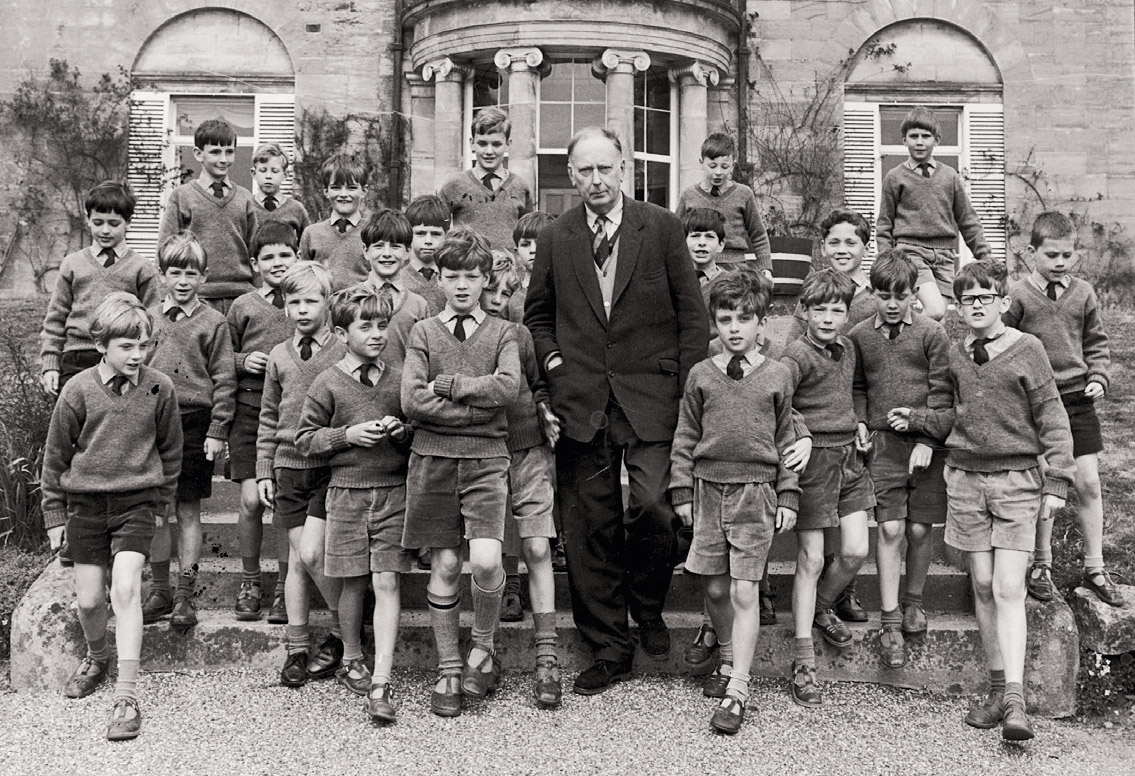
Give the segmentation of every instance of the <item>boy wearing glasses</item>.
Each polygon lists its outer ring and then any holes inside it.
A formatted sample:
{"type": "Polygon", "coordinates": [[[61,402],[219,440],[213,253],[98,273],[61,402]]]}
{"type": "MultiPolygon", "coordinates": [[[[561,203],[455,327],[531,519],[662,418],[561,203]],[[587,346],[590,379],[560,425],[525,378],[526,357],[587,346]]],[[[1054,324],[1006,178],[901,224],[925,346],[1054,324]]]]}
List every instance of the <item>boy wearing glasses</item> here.
{"type": "Polygon", "coordinates": [[[1030,740],[1034,734],[1024,709],[1023,678],[1026,647],[1025,578],[1038,520],[1050,520],[1063,505],[1075,474],[1070,426],[1044,347],[1036,337],[1005,325],[1000,318],[1009,306],[1004,268],[976,261],[959,271],[952,287],[968,331],[963,341],[950,348],[950,371],[955,397],[954,420],[946,444],[949,449],[945,470],[948,510],[944,541],[967,553],[975,599],[975,611],[991,677],[991,690],[985,701],[971,708],[964,721],[971,726],[986,729],[1001,725],[1004,740],[1030,740]],[[1046,467],[1037,466],[1042,455],[1046,467]]]}

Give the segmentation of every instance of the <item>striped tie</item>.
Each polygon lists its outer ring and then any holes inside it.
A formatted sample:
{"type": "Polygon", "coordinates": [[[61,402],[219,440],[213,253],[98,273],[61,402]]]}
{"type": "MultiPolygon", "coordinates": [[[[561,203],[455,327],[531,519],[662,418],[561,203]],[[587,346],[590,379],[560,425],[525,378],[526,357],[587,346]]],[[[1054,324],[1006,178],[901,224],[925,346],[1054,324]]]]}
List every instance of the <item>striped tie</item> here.
{"type": "Polygon", "coordinates": [[[596,265],[601,268],[605,265],[610,256],[611,250],[611,245],[606,230],[606,224],[609,220],[603,215],[599,215],[596,219],[592,245],[594,258],[596,265]]]}

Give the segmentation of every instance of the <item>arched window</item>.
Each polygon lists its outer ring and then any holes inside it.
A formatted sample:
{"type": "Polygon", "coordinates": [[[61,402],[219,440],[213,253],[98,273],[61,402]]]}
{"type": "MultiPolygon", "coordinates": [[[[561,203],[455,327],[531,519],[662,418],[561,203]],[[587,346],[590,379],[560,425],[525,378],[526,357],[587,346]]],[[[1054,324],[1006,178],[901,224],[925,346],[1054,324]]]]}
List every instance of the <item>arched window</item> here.
{"type": "MultiPolygon", "coordinates": [[[[938,20],[914,19],[888,26],[871,37],[857,52],[845,84],[844,123],[844,163],[845,199],[848,205],[874,221],[884,175],[907,158],[899,127],[905,115],[915,104],[931,107],[942,127],[942,136],[934,157],[960,172],[995,257],[1004,260],[1007,244],[1005,216],[1005,153],[1001,74],[999,68],[979,42],[963,29],[938,20]]],[[[971,258],[965,246],[958,241],[962,262],[971,258]]]]}
{"type": "MultiPolygon", "coordinates": [[[[129,148],[129,179],[139,203],[130,230],[131,246],[145,255],[155,255],[160,212],[167,192],[175,185],[199,174],[200,168],[192,155],[194,130],[204,119],[223,118],[237,130],[237,156],[229,177],[237,184],[252,189],[251,162],[254,146],[269,141],[279,143],[294,162],[295,129],[294,72],[291,59],[281,40],[265,24],[241,12],[218,9],[203,9],[176,16],[153,33],[135,59],[132,74],[143,87],[132,95],[129,148]]],[[[290,190],[290,177],[283,190],[290,190]]]]}

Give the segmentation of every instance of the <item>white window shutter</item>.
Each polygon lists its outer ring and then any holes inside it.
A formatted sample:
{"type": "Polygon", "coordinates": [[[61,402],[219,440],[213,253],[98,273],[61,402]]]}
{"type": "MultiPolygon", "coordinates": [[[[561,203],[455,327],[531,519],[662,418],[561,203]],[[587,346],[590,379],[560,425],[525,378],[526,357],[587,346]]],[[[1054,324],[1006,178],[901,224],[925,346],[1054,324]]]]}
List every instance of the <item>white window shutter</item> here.
{"type": "Polygon", "coordinates": [[[156,258],[166,168],[165,159],[168,134],[169,93],[134,91],[130,99],[127,179],[136,199],[135,213],[126,236],[131,247],[140,254],[152,260],[156,258]]]}
{"type": "Polygon", "coordinates": [[[1005,262],[1007,245],[1005,178],[1005,150],[1003,106],[999,104],[968,104],[963,109],[963,129],[965,140],[965,165],[968,175],[968,194],[982,224],[985,237],[990,246],[995,260],[1005,262]]]}
{"type": "MultiPolygon", "coordinates": [[[[879,114],[878,105],[874,103],[846,102],[844,106],[843,134],[844,138],[843,170],[844,180],[844,200],[847,207],[863,215],[872,225],[872,236],[868,249],[868,256],[873,257],[875,252],[874,225],[881,189],[879,138],[879,114]]],[[[865,269],[869,267],[870,259],[864,262],[865,269]]]]}
{"type": "Polygon", "coordinates": [[[255,122],[256,144],[275,142],[281,146],[289,162],[289,172],[281,187],[282,193],[291,194],[293,185],[293,167],[295,160],[295,94],[257,94],[255,106],[255,122]]]}

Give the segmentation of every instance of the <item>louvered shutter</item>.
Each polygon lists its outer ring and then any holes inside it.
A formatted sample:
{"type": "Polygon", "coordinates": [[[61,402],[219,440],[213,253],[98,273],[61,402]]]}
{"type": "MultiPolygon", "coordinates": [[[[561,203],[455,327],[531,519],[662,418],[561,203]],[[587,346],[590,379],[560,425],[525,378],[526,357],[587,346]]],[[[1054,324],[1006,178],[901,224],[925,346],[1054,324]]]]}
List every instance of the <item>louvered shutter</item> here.
{"type": "MultiPolygon", "coordinates": [[[[844,106],[843,132],[844,140],[843,168],[845,206],[864,216],[872,225],[873,229],[881,188],[879,138],[879,119],[878,104],[872,103],[846,102],[844,106]]],[[[873,230],[867,255],[872,258],[876,249],[873,230]]],[[[869,268],[870,257],[864,263],[865,269],[869,268]]]]}
{"type": "Polygon", "coordinates": [[[1005,181],[1004,122],[1002,104],[971,104],[965,106],[963,112],[963,127],[968,177],[968,194],[982,224],[986,239],[990,245],[995,260],[1005,261],[1007,244],[1005,181]]]}
{"type": "MultiPolygon", "coordinates": [[[[256,94],[255,112],[256,144],[274,142],[280,144],[291,166],[295,164],[295,97],[291,94],[256,94]]],[[[280,188],[283,193],[292,194],[293,175],[289,174],[280,188]]]]}
{"type": "Polygon", "coordinates": [[[140,254],[152,260],[156,257],[166,167],[165,160],[168,132],[169,95],[166,93],[135,91],[130,99],[127,178],[136,199],[135,211],[128,230],[127,239],[131,247],[140,254]]]}

